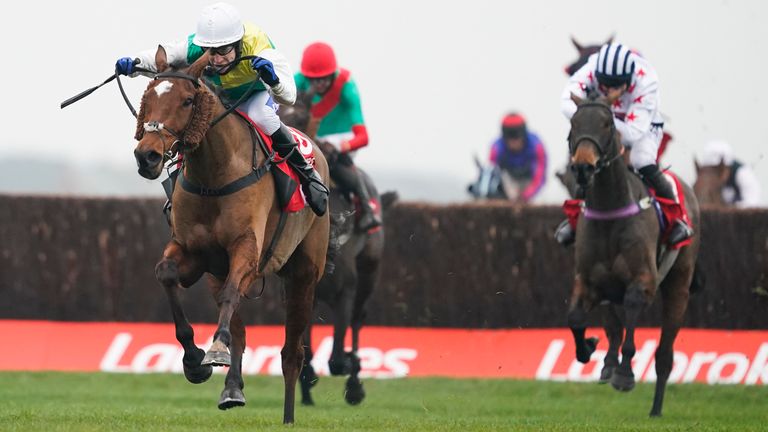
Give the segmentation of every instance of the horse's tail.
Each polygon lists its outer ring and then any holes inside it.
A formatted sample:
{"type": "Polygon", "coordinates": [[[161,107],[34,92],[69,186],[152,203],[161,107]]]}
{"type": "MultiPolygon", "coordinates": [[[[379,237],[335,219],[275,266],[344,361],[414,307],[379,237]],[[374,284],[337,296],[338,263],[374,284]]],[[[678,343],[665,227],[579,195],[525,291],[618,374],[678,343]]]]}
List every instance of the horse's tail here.
{"type": "Polygon", "coordinates": [[[694,270],[693,275],[689,289],[690,294],[696,294],[703,291],[705,287],[706,279],[705,275],[701,267],[700,261],[701,260],[697,259],[694,265],[694,270]]]}

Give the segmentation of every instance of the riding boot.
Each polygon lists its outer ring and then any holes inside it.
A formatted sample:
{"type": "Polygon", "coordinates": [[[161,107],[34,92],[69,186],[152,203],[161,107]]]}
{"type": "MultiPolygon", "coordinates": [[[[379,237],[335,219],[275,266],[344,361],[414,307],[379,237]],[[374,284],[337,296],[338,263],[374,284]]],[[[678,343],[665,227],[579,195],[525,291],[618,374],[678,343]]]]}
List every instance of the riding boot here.
{"type": "MultiPolygon", "coordinates": [[[[646,183],[655,190],[657,196],[663,198],[675,201],[675,196],[673,187],[660,170],[657,165],[649,165],[638,169],[646,183]]],[[[683,220],[679,218],[672,222],[673,226],[668,237],[668,243],[673,246],[689,238],[693,235],[693,229],[683,220]]]]}
{"type": "Polygon", "coordinates": [[[361,174],[351,162],[351,158],[347,164],[339,161],[331,172],[331,177],[345,189],[353,192],[359,198],[361,207],[361,214],[358,223],[358,230],[365,232],[381,225],[381,221],[370,206],[371,199],[367,187],[361,174]]]}
{"type": "Polygon", "coordinates": [[[300,152],[297,143],[294,139],[288,127],[281,123],[280,128],[271,135],[273,147],[281,158],[288,157],[288,162],[299,171],[299,175],[303,192],[310,206],[316,215],[321,216],[327,211],[329,190],[325,185],[317,172],[314,168],[303,156],[300,152]]]}
{"type": "Polygon", "coordinates": [[[568,219],[566,219],[559,224],[556,230],[555,234],[555,238],[558,243],[565,247],[566,247],[574,243],[576,235],[575,231],[571,225],[568,219]]]}

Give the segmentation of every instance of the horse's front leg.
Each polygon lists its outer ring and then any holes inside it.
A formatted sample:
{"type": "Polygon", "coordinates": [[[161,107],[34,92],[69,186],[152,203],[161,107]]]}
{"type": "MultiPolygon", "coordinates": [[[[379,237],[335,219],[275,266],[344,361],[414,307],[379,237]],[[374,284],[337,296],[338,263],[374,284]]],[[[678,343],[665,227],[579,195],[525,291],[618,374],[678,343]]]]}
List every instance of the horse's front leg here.
{"type": "Polygon", "coordinates": [[[365,391],[358,375],[361,369],[360,360],[358,356],[360,332],[365,320],[366,314],[365,306],[372,293],[379,275],[382,242],[380,237],[369,241],[362,255],[357,258],[357,271],[358,279],[352,311],[351,322],[352,344],[352,352],[350,356],[352,364],[351,374],[346,383],[345,400],[352,405],[356,405],[362,402],[365,397],[365,391]]]}
{"type": "Polygon", "coordinates": [[[178,294],[180,286],[189,287],[201,277],[204,271],[201,261],[197,257],[184,252],[183,248],[175,240],[171,240],[166,246],[162,258],[155,268],[156,278],[164,288],[168,297],[175,326],[176,338],[184,349],[183,363],[184,373],[188,381],[192,383],[203,383],[213,374],[211,366],[201,365],[205,352],[194,344],[194,332],[184,313],[178,294]]]}
{"type": "MultiPolygon", "coordinates": [[[[231,343],[231,365],[227,373],[225,380],[225,387],[221,394],[218,404],[219,409],[224,410],[245,405],[245,398],[243,393],[244,383],[242,377],[242,357],[245,347],[245,328],[237,310],[235,311],[230,322],[230,329],[232,338],[231,343]]],[[[224,282],[212,276],[209,279],[209,285],[214,298],[218,299],[220,290],[221,290],[224,282]]]]}
{"type": "Polygon", "coordinates": [[[625,314],[625,327],[626,331],[623,344],[621,349],[622,357],[621,362],[616,369],[611,379],[611,384],[616,390],[623,391],[629,391],[633,389],[635,385],[635,379],[631,364],[631,362],[636,352],[636,347],[634,339],[635,329],[641,312],[645,305],[649,303],[655,290],[655,279],[651,274],[647,273],[641,275],[629,284],[624,296],[623,303],[625,314]]]}
{"type": "Polygon", "coordinates": [[[348,375],[351,371],[351,360],[345,351],[345,338],[348,327],[349,319],[349,304],[346,287],[343,285],[337,287],[341,292],[338,296],[334,298],[332,306],[334,323],[333,344],[331,355],[328,362],[330,374],[334,376],[343,376],[348,375]]]}
{"type": "Polygon", "coordinates": [[[574,280],[574,284],[572,298],[569,306],[568,317],[568,324],[573,334],[576,350],[576,357],[579,362],[584,363],[589,362],[591,355],[595,350],[598,342],[597,337],[585,338],[587,314],[592,307],[593,303],[592,295],[590,295],[581,275],[577,274],[574,280]]]}
{"type": "Polygon", "coordinates": [[[609,382],[615,370],[619,363],[618,359],[618,355],[623,339],[624,327],[617,313],[616,308],[613,304],[608,304],[603,307],[603,325],[609,343],[609,347],[604,359],[604,363],[600,376],[599,383],[603,384],[609,382]]]}
{"type": "Polygon", "coordinates": [[[229,349],[232,342],[232,334],[230,330],[230,325],[232,318],[238,307],[243,292],[245,292],[257,276],[259,250],[255,236],[252,232],[239,237],[228,250],[229,260],[229,270],[227,278],[217,294],[216,299],[219,309],[219,319],[213,342],[203,360],[203,365],[220,366],[231,366],[232,361],[229,349]]]}

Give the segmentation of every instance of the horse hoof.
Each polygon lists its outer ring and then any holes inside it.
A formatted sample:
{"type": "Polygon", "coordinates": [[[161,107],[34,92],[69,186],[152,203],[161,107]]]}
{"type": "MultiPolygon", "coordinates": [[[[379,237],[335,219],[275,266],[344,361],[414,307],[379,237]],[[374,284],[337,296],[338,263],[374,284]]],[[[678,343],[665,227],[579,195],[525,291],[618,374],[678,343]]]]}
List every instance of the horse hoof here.
{"type": "Polygon", "coordinates": [[[611,379],[614,373],[615,367],[613,366],[604,366],[602,370],[601,369],[601,374],[598,383],[601,384],[605,384],[611,381],[611,379]]]}
{"type": "Polygon", "coordinates": [[[347,356],[345,356],[340,360],[333,358],[330,359],[328,364],[329,366],[329,371],[332,376],[343,376],[351,374],[352,364],[352,360],[347,356]]]}
{"type": "Polygon", "coordinates": [[[365,397],[365,392],[362,384],[358,378],[354,377],[350,377],[347,381],[345,390],[344,397],[347,403],[354,406],[360,404],[365,397]]]}
{"type": "Polygon", "coordinates": [[[578,361],[585,364],[589,362],[591,355],[595,350],[597,346],[599,339],[596,337],[592,337],[585,340],[584,347],[580,349],[577,346],[576,356],[578,361]]]}
{"type": "Polygon", "coordinates": [[[222,393],[220,399],[218,403],[218,408],[221,410],[225,410],[236,407],[245,406],[245,398],[243,393],[241,389],[237,388],[233,388],[229,389],[225,388],[222,393]]]}
{"type": "Polygon", "coordinates": [[[313,406],[315,405],[313,400],[310,395],[310,397],[302,397],[301,404],[305,406],[313,406]]]}
{"type": "Polygon", "coordinates": [[[203,359],[201,363],[202,366],[230,366],[231,362],[230,354],[228,352],[218,351],[208,351],[203,359]]]}
{"type": "Polygon", "coordinates": [[[632,390],[635,386],[635,379],[633,374],[628,376],[626,375],[622,375],[618,370],[613,373],[610,382],[614,389],[624,392],[628,392],[632,390]]]}
{"type": "Polygon", "coordinates": [[[184,369],[184,374],[186,378],[189,382],[194,384],[198,384],[202,383],[206,381],[211,377],[213,368],[209,365],[201,365],[193,367],[187,367],[185,364],[184,369]]]}

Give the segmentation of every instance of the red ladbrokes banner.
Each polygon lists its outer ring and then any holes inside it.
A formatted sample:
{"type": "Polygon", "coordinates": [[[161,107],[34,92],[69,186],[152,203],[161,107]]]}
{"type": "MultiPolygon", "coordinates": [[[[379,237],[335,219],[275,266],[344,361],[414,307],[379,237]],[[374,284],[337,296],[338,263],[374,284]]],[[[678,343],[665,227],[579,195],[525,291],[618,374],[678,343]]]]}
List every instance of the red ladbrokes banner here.
{"type": "MultiPolygon", "coordinates": [[[[411,376],[431,376],[534,379],[564,381],[593,381],[598,378],[607,343],[601,329],[590,329],[587,336],[600,336],[601,341],[590,363],[583,365],[575,360],[573,341],[569,329],[494,330],[432,329],[380,327],[367,327],[362,330],[360,354],[362,368],[361,377],[388,378],[411,376]]],[[[173,324],[109,323],[72,323],[37,321],[0,321],[0,334],[11,336],[15,342],[0,345],[0,370],[43,370],[124,372],[128,373],[181,372],[183,352],[176,340],[173,324]]],[[[768,381],[768,331],[734,331],[683,329],[677,338],[671,382],[704,382],[712,384],[736,384],[765,385],[768,381]]],[[[243,374],[281,375],[280,351],[285,333],[280,326],[247,327],[247,346],[243,360],[243,374]]],[[[659,333],[658,329],[639,329],[636,334],[637,353],[633,361],[634,374],[642,381],[655,381],[654,357],[659,333]]],[[[314,366],[319,375],[328,375],[327,361],[332,347],[331,326],[316,326],[313,333],[314,366]]],[[[210,344],[215,325],[194,325],[197,344],[204,349],[210,344]]]]}

